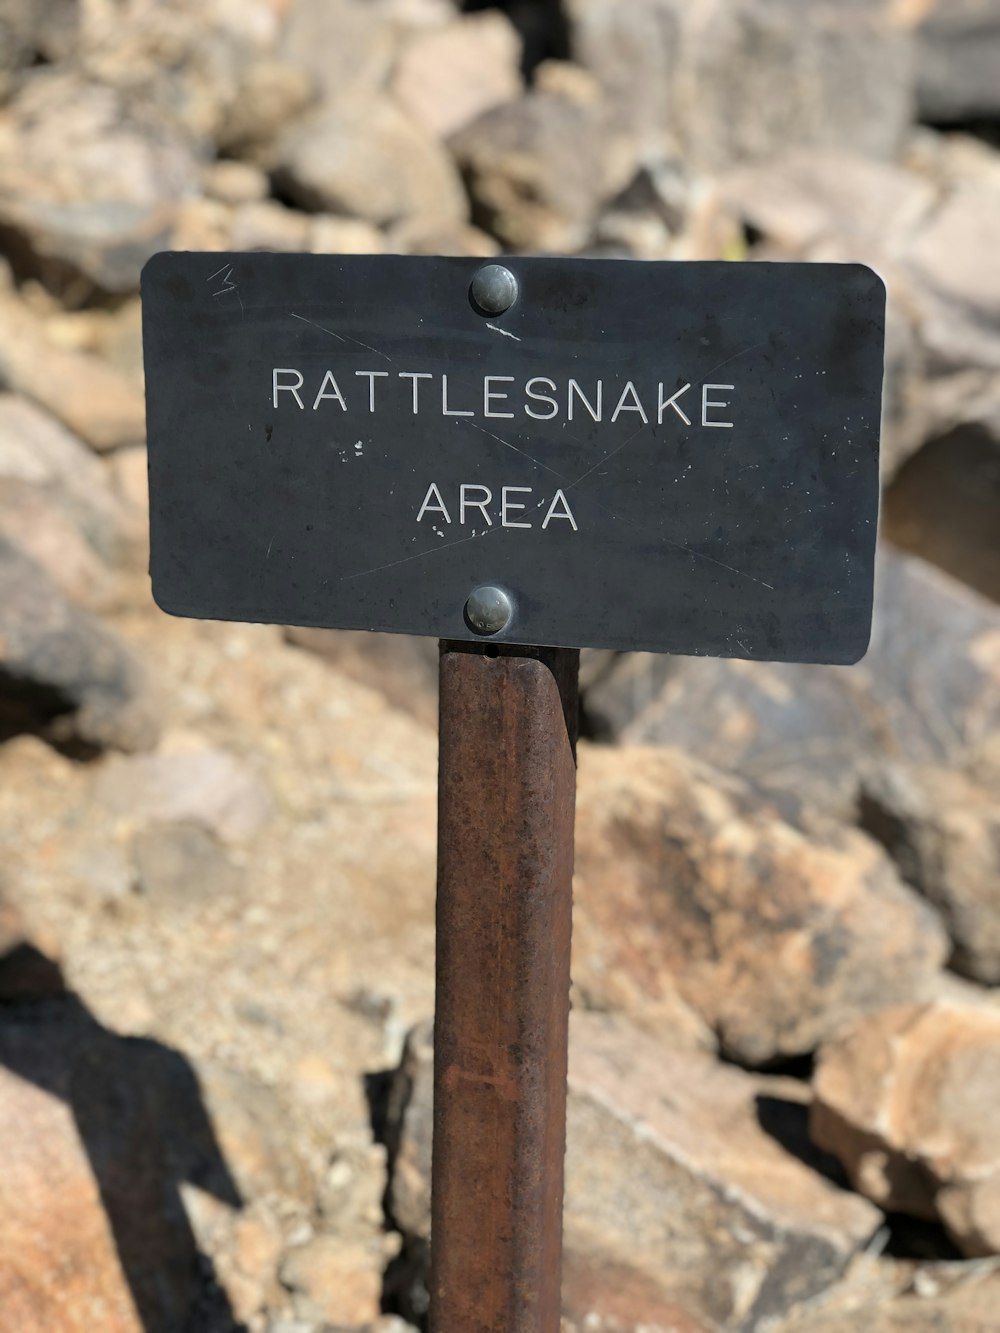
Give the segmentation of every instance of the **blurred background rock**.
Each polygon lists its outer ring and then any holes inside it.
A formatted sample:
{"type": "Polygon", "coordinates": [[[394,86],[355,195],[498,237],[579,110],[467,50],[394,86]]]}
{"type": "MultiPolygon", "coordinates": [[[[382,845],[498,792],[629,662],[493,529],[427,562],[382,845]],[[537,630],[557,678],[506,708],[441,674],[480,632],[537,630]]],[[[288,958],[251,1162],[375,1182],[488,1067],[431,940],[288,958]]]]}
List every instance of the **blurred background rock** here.
{"type": "Polygon", "coordinates": [[[159,248],[486,255],[512,250],[661,259],[864,260],[890,288],[882,552],[873,651],[855,670],[589,653],[584,663],[564,1310],[566,1333],[980,1331],[1000,1328],[1000,209],[1000,0],[144,0],[0,0],[0,1326],[12,1333],[402,1333],[426,1319],[435,813],[435,644],[362,635],[169,621],[152,606],[145,571],[145,465],[138,271],[159,248]]]}

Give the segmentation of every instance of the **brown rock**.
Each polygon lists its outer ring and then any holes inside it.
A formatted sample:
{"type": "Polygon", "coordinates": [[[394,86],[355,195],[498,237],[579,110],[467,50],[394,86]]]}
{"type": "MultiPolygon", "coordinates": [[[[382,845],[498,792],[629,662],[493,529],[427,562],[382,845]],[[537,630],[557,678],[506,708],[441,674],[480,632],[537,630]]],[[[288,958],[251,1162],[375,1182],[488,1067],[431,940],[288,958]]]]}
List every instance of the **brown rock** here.
{"type": "Polygon", "coordinates": [[[861,825],[886,847],[906,881],[919,890],[938,910],[955,946],[950,965],[967,977],[991,985],[1000,984],[1000,800],[989,789],[950,769],[885,766],[867,775],[862,785],[860,815],[861,825]]]}
{"type": "Polygon", "coordinates": [[[300,122],[280,138],[275,150],[274,171],[287,193],[308,209],[361,218],[382,226],[415,217],[454,222],[464,220],[468,206],[455,169],[445,152],[389,101],[372,97],[329,105],[300,122]]]}
{"type": "Polygon", "coordinates": [[[45,407],[74,434],[101,452],[145,440],[145,404],[141,388],[99,356],[62,349],[48,340],[40,320],[5,287],[3,270],[0,266],[0,389],[11,389],[45,407]]]}
{"type": "Polygon", "coordinates": [[[671,750],[583,750],[578,807],[576,903],[579,926],[577,985],[616,998],[616,975],[627,974],[634,991],[630,1011],[652,1026],[673,987],[717,1034],[723,1050],[751,1066],[809,1051],[858,1014],[917,996],[944,959],[948,947],[936,916],[903,885],[881,847],[859,833],[829,825],[806,836],[785,822],[748,789],[695,765],[671,750]]]}
{"type": "Polygon", "coordinates": [[[1000,1253],[1000,1161],[995,1120],[1000,1088],[1000,1012],[979,1006],[961,1006],[941,1002],[889,1010],[864,1020],[822,1049],[815,1077],[811,1132],[816,1143],[842,1160],[856,1188],[884,1207],[920,1217],[940,1217],[961,1250],[971,1256],[1000,1253]]]}
{"type": "MultiPolygon", "coordinates": [[[[575,1013],[571,1021],[563,1313],[571,1327],[606,1329],[664,1328],[696,1331],[733,1327],[752,1328],[836,1280],[850,1256],[877,1228],[879,1213],[824,1179],[762,1127],[765,1123],[787,1138],[803,1138],[799,1087],[788,1080],[755,1077],[719,1065],[703,1054],[679,1051],[642,1035],[620,1021],[575,1013]]],[[[399,1082],[400,1145],[393,1164],[391,1200],[394,1214],[411,1236],[426,1237],[432,1088],[430,1059],[412,1049],[399,1082]]]]}
{"type": "Polygon", "coordinates": [[[576,250],[586,242],[600,202],[610,193],[600,111],[553,93],[533,91],[520,99],[485,113],[450,141],[472,197],[477,222],[511,248],[544,251],[576,250]]]}
{"type": "Polygon", "coordinates": [[[398,61],[391,86],[397,100],[429,134],[441,140],[449,137],[487,110],[517,98],[524,89],[520,70],[521,40],[508,18],[497,10],[467,15],[444,27],[433,27],[408,45],[398,61]]]}
{"type": "Polygon", "coordinates": [[[281,1281],[294,1295],[299,1312],[308,1317],[330,1320],[339,1327],[352,1326],[374,1320],[379,1314],[381,1291],[381,1255],[362,1246],[346,1244],[335,1237],[319,1236],[288,1253],[281,1267],[281,1281]]]}
{"type": "Polygon", "coordinates": [[[126,292],[136,288],[142,263],[166,243],[177,202],[196,188],[196,163],[188,147],[162,125],[154,134],[127,110],[122,98],[113,88],[83,81],[75,75],[45,70],[37,72],[0,115],[0,224],[11,230],[17,244],[38,264],[78,273],[109,292],[126,292]]]}

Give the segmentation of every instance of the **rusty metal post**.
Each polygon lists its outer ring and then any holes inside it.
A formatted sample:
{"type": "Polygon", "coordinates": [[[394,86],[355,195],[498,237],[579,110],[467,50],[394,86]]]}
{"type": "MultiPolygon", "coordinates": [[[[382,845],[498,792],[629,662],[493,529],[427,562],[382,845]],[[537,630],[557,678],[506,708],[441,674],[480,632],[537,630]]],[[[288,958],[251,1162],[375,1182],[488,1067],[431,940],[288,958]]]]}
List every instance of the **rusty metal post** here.
{"type": "Polygon", "coordinates": [[[570,650],[494,647],[452,642],[442,644],[440,676],[441,719],[432,1218],[431,1326],[434,1333],[559,1333],[575,783],[578,653],[570,650]]]}

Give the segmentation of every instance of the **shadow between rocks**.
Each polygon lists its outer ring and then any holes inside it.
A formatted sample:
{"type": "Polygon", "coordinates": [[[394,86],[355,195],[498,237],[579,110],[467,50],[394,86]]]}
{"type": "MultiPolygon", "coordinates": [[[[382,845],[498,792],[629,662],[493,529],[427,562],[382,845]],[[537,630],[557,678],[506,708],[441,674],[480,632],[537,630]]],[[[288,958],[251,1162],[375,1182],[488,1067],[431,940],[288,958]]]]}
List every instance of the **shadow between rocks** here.
{"type": "Polygon", "coordinates": [[[22,944],[0,958],[0,1066],[68,1104],[95,1180],[128,1287],[145,1333],[246,1333],[243,1325],[237,1323],[209,1259],[200,1252],[183,1203],[179,1185],[187,1181],[235,1209],[243,1203],[215,1136],[194,1070],[180,1053],[154,1040],[122,1037],[102,1026],[73,993],[55,994],[62,979],[56,964],[30,945],[22,944]],[[13,1001],[4,982],[14,971],[18,979],[13,1001]],[[50,998],[26,999],[20,997],[42,993],[50,998]]]}

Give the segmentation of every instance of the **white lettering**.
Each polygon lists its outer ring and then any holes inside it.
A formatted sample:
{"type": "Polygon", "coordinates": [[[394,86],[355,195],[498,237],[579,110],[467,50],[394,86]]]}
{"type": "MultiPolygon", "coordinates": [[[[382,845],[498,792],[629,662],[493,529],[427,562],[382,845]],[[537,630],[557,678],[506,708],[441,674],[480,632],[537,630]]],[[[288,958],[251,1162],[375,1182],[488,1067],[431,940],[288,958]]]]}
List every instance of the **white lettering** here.
{"type": "Polygon", "coordinates": [[[526,396],[534,401],[547,403],[552,409],[546,413],[536,411],[526,404],[525,413],[534,419],[541,420],[550,420],[558,414],[558,404],[555,399],[546,394],[536,392],[533,386],[542,385],[556,391],[556,385],[551,379],[544,377],[534,377],[527,382],[525,389],[526,396]]]}
{"type": "Polygon", "coordinates": [[[378,377],[388,377],[389,372],[360,370],[355,372],[356,376],[361,377],[367,377],[369,380],[369,411],[374,414],[375,408],[375,379],[378,377]]]}
{"type": "Polygon", "coordinates": [[[577,381],[571,378],[568,385],[568,420],[572,421],[574,417],[574,392],[578,395],[581,401],[594,420],[599,423],[602,419],[603,401],[603,381],[598,379],[596,389],[596,410],[587,399],[577,381]]]}
{"type": "Polygon", "coordinates": [[[347,412],[347,406],[332,371],[328,370],[325,374],[313,404],[312,410],[316,411],[321,401],[328,399],[332,399],[338,402],[343,410],[347,412]],[[328,385],[331,386],[332,392],[326,392],[328,385]]]}
{"type": "Polygon", "coordinates": [[[444,416],[465,417],[470,417],[474,415],[473,410],[450,410],[448,406],[448,378],[447,374],[442,374],[442,412],[444,416]]]}
{"type": "Polygon", "coordinates": [[[668,399],[664,399],[664,385],[661,381],[658,387],[659,394],[658,413],[658,424],[662,424],[664,415],[667,408],[672,408],[688,427],[692,424],[691,420],[685,413],[677,401],[682,395],[691,388],[691,383],[686,383],[680,388],[668,399]]]}
{"type": "Polygon", "coordinates": [[[465,513],[467,508],[479,509],[488,527],[492,525],[492,521],[485,507],[492,501],[492,492],[488,487],[480,485],[462,484],[460,488],[460,524],[465,524],[465,513]],[[484,498],[479,500],[467,499],[467,493],[479,491],[484,498]]]}
{"type": "Polygon", "coordinates": [[[734,424],[730,421],[708,420],[708,409],[713,408],[726,408],[730,406],[729,402],[724,400],[710,400],[709,391],[724,390],[734,390],[735,386],[731,384],[704,384],[702,395],[702,427],[732,428],[734,424]]]}
{"type": "Polygon", "coordinates": [[[399,377],[404,379],[408,378],[413,381],[412,387],[413,397],[413,414],[417,416],[419,408],[419,381],[423,379],[433,379],[432,373],[427,372],[400,372],[399,377]]]}
{"type": "Polygon", "coordinates": [[[491,402],[496,401],[507,401],[509,395],[503,391],[496,391],[491,388],[492,384],[503,382],[514,383],[514,376],[484,376],[484,416],[488,418],[514,418],[514,412],[495,412],[491,410],[491,402]]]}
{"type": "Polygon", "coordinates": [[[623,390],[617,406],[611,418],[613,424],[623,411],[633,411],[639,413],[644,424],[648,424],[648,418],[632,381],[628,381],[623,390]],[[625,402],[630,394],[633,400],[632,405],[625,402]]]}
{"type": "Polygon", "coordinates": [[[531,488],[525,487],[510,487],[504,486],[501,493],[501,523],[504,528],[531,528],[531,524],[527,522],[520,522],[508,521],[508,514],[512,511],[522,511],[527,507],[519,502],[508,501],[508,496],[517,493],[531,494],[531,488]]]}
{"type": "Polygon", "coordinates": [[[556,492],[542,525],[542,530],[546,529],[550,521],[554,519],[564,519],[569,521],[574,531],[578,531],[578,527],[563,490],[559,488],[556,492]],[[563,512],[557,512],[557,506],[561,502],[563,512]]]}
{"type": "Polygon", "coordinates": [[[273,405],[276,410],[278,406],[278,395],[280,391],[286,391],[292,393],[296,400],[300,409],[304,409],[304,405],[298,391],[303,385],[304,379],[302,373],[295,369],[289,368],[274,368],[272,374],[273,396],[273,405]],[[295,376],[297,382],[293,385],[279,383],[278,375],[288,375],[295,376]]]}
{"type": "Polygon", "coordinates": [[[437,485],[432,482],[428,490],[417,516],[416,521],[419,523],[427,512],[436,512],[441,514],[449,525],[452,521],[437,485]],[[432,499],[436,502],[431,504],[432,499]]]}

